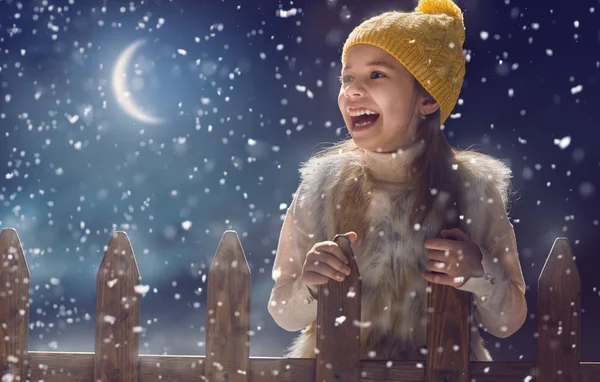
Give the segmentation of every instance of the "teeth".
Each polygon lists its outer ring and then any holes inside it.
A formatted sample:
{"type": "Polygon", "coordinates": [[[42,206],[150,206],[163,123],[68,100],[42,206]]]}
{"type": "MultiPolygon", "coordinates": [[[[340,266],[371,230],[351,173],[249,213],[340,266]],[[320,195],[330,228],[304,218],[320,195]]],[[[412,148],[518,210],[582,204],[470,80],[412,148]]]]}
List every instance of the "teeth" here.
{"type": "Polygon", "coordinates": [[[369,124],[372,122],[363,122],[355,124],[355,127],[361,127],[369,124]]]}
{"type": "Polygon", "coordinates": [[[353,117],[364,115],[366,115],[379,114],[374,111],[367,109],[359,109],[357,110],[349,110],[349,115],[353,117]]]}

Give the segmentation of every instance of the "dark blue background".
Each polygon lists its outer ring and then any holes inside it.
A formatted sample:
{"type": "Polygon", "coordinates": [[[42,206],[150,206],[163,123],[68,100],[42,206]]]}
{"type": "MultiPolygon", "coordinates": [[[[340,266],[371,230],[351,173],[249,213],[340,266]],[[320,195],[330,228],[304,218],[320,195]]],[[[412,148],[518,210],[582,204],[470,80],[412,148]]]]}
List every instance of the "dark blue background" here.
{"type": "MultiPolygon", "coordinates": [[[[151,290],[142,300],[140,353],[204,354],[205,276],[221,236],[227,228],[238,231],[252,272],[251,356],[279,356],[295,335],[278,327],[267,312],[272,263],[283,216],[298,183],[297,167],[315,151],[347,136],[337,105],[339,59],[344,38],[362,19],[389,9],[412,10],[414,1],[371,1],[309,0],[286,2],[270,0],[136,1],[132,10],[129,1],[51,1],[52,9],[41,1],[0,1],[0,228],[17,228],[30,266],[32,292],[30,350],[93,351],[96,274],[112,229],[125,230],[131,239],[142,277],[151,290]],[[131,97],[148,112],[168,120],[163,125],[145,125],[130,118],[117,104],[109,80],[116,57],[126,46],[141,37],[148,41],[133,59],[144,73],[129,75],[145,81],[142,88],[131,87],[131,97]],[[278,10],[298,9],[296,16],[278,17],[278,10]]],[[[600,336],[596,323],[600,320],[598,178],[600,163],[599,147],[600,0],[558,1],[458,0],[465,17],[469,60],[457,118],[447,120],[446,130],[452,144],[460,148],[472,147],[507,161],[514,172],[512,214],[526,283],[530,318],[514,336],[501,340],[487,336],[492,354],[497,360],[535,360],[537,278],[555,237],[567,236],[576,255],[582,281],[583,327],[581,356],[584,361],[600,361],[595,339],[600,336]],[[571,144],[562,150],[553,140],[571,136],[571,144]]]]}

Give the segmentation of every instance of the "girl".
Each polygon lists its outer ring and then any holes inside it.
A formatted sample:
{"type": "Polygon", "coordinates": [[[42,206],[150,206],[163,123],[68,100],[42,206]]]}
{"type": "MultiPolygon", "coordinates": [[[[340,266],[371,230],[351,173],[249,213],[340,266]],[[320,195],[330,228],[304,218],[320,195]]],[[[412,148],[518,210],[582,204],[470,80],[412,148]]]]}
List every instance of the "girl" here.
{"type": "MultiPolygon", "coordinates": [[[[273,271],[274,285],[267,308],[277,324],[288,331],[305,329],[286,352],[286,357],[315,358],[317,305],[315,298],[319,287],[331,279],[340,281],[349,275],[346,257],[332,239],[337,233],[346,234],[350,240],[362,280],[361,355],[361,359],[416,360],[425,359],[427,282],[443,284],[472,293],[474,300],[474,318],[481,328],[498,337],[507,337],[520,328],[526,317],[525,289],[513,229],[506,212],[511,171],[502,163],[491,157],[471,151],[459,151],[450,146],[441,128],[455,106],[462,84],[465,70],[463,17],[459,8],[450,0],[421,0],[414,12],[387,12],[365,21],[352,31],[343,47],[341,85],[338,104],[351,138],[315,155],[301,167],[301,182],[287,212],[280,235],[273,271]]],[[[478,331],[471,335],[471,360],[491,360],[478,331]]]]}

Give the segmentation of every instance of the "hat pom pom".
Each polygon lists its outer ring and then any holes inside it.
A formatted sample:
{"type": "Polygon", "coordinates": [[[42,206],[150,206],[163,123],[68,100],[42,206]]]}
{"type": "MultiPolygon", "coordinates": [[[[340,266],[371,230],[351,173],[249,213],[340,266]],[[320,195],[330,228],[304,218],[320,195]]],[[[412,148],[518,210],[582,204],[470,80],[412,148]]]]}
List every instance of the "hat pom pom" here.
{"type": "Polygon", "coordinates": [[[416,11],[429,14],[443,14],[463,20],[462,12],[458,6],[451,0],[420,0],[415,10],[416,11]]]}

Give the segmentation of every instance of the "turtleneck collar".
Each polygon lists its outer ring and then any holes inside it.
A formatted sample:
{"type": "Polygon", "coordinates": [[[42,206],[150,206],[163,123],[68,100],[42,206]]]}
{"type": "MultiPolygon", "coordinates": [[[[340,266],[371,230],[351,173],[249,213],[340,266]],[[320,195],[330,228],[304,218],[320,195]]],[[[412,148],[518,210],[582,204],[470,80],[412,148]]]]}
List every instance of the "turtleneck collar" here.
{"type": "Polygon", "coordinates": [[[404,183],[407,181],[406,174],[406,168],[412,161],[424,148],[424,144],[419,142],[404,150],[400,149],[396,152],[375,152],[367,150],[361,150],[364,163],[367,170],[376,180],[397,183],[404,183]]]}

